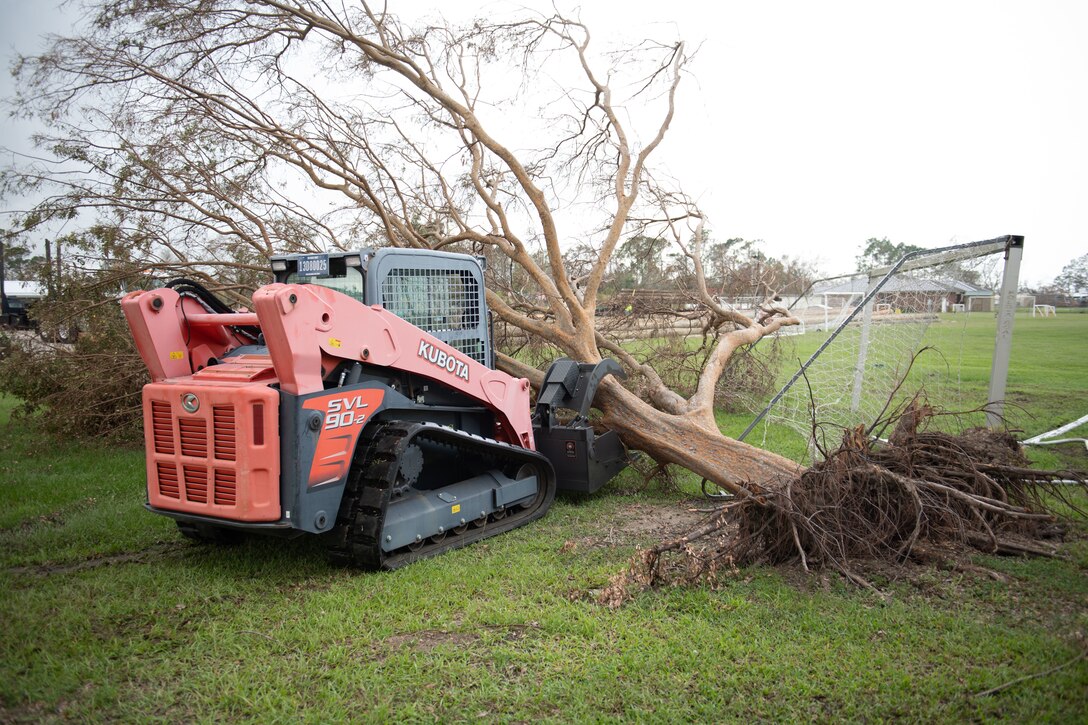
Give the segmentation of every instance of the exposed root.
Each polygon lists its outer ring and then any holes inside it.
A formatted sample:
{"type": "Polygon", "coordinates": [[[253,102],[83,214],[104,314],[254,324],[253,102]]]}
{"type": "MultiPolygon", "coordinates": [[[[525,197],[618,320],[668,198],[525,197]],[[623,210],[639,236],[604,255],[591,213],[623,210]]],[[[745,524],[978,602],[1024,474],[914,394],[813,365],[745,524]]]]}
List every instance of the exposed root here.
{"type": "Polygon", "coordinates": [[[723,568],[756,563],[799,563],[805,570],[832,569],[861,587],[874,589],[858,570],[861,562],[875,560],[896,563],[912,560],[935,562],[932,545],[970,547],[990,554],[1056,556],[1057,549],[1041,541],[1061,534],[1060,520],[1052,505],[1058,501],[1077,511],[1065,494],[1068,489],[1052,482],[1070,478],[1086,484],[1086,473],[1032,470],[1012,434],[976,428],[956,434],[926,430],[927,422],[940,413],[917,398],[883,422],[893,430],[886,444],[874,444],[862,426],[845,432],[840,446],[823,460],[781,486],[726,504],[694,532],[639,553],[601,594],[600,602],[616,607],[634,591],[663,583],[692,582],[715,577],[723,568]],[[727,522],[737,526],[735,534],[724,535],[727,522]],[[666,563],[669,554],[682,561],[666,563]]]}

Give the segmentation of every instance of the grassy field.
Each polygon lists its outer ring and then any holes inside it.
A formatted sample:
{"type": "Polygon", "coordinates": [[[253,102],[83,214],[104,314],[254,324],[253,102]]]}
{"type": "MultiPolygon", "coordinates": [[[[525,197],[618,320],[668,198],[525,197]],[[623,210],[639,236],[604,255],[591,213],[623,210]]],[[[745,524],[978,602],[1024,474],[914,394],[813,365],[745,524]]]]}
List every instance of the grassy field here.
{"type": "MultiPolygon", "coordinates": [[[[462,721],[980,720],[1084,722],[1088,714],[1088,664],[1084,659],[981,698],[978,692],[1070,662],[1088,648],[1088,545],[1083,524],[1077,524],[1060,560],[1030,560],[978,557],[978,563],[1009,576],[1009,582],[933,569],[916,569],[899,578],[877,577],[887,599],[844,585],[836,576],[803,576],[789,569],[752,568],[711,587],[649,592],[615,612],[594,604],[594,595],[637,548],[689,520],[693,481],[683,481],[687,493],[645,487],[628,471],[592,500],[558,502],[546,519],[502,537],[391,573],[360,573],[328,567],[319,541],[255,539],[224,549],[184,541],[169,521],[143,511],[143,452],[43,440],[22,422],[8,422],[12,400],[0,402],[0,722],[77,720],[462,721]]],[[[1031,435],[1088,413],[1088,315],[1066,315],[1054,320],[1017,319],[1009,390],[1031,435]]],[[[930,329],[934,340],[944,333],[962,347],[964,387],[986,389],[993,320],[976,314],[966,326],[951,318],[930,329]]],[[[1040,455],[1044,462],[1083,463],[1072,448],[1040,455]]],[[[722,416],[723,426],[735,434],[750,417],[722,416]]]]}
{"type": "MultiPolygon", "coordinates": [[[[1021,439],[1044,433],[1088,414],[1088,313],[1064,311],[1056,317],[1032,318],[1028,312],[1016,314],[1003,416],[1021,439]]],[[[925,332],[924,344],[933,348],[920,356],[900,399],[924,387],[930,394],[933,402],[950,411],[974,410],[987,402],[996,326],[993,314],[976,313],[969,315],[942,314],[925,332]]],[[[805,452],[804,438],[781,425],[772,424],[755,428],[748,440],[799,459],[805,452]]],[[[783,359],[794,361],[793,366],[783,366],[780,385],[794,373],[797,360],[806,360],[828,336],[825,332],[811,332],[805,335],[787,338],[783,359]]],[[[1074,465],[1078,460],[1064,457],[1059,449],[1033,448],[1030,455],[1042,466],[1057,467],[1074,465]]],[[[739,436],[752,420],[752,413],[719,414],[719,423],[728,435],[739,436]]],[[[982,413],[944,421],[950,427],[985,424],[982,413]]],[[[1064,435],[1088,437],[1088,424],[1064,435]]],[[[803,380],[796,386],[803,391],[803,380]]]]}

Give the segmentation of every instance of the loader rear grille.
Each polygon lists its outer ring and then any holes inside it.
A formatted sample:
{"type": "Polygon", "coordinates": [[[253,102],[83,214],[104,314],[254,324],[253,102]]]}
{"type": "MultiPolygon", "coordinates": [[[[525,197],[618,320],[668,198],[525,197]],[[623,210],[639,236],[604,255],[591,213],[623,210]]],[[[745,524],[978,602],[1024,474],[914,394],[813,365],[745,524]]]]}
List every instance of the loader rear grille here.
{"type": "Polygon", "coordinates": [[[180,493],[177,469],[174,464],[161,461],[157,462],[157,475],[159,492],[162,496],[180,500],[180,493]]]}
{"type": "Polygon", "coordinates": [[[243,385],[233,382],[195,380],[191,386],[173,381],[149,384],[144,388],[148,493],[148,504],[155,511],[211,517],[241,523],[276,522],[281,520],[279,440],[275,426],[278,420],[279,392],[261,383],[243,385]],[[191,392],[196,399],[185,400],[185,392],[191,392]]]}
{"type": "Polygon", "coordinates": [[[193,502],[202,503],[207,503],[208,499],[208,472],[205,466],[186,465],[183,467],[185,482],[185,491],[186,499],[193,502]]]}
{"type": "Polygon", "coordinates": [[[170,404],[164,401],[152,401],[151,405],[152,413],[152,427],[155,453],[174,455],[174,441],[171,408],[170,404]]]}
{"type": "Polygon", "coordinates": [[[211,450],[213,459],[229,466],[237,460],[237,434],[235,409],[233,405],[216,405],[212,407],[211,420],[199,417],[178,417],[177,440],[174,435],[169,402],[152,401],[152,418],[154,429],[155,452],[172,456],[177,448],[183,456],[204,459],[204,462],[182,462],[180,479],[178,464],[164,461],[156,461],[159,493],[163,496],[198,504],[206,504],[210,501],[216,505],[233,506],[237,504],[237,470],[214,467],[209,457],[209,421],[211,425],[211,450]]]}
{"type": "Polygon", "coordinates": [[[208,441],[207,422],[201,418],[187,418],[183,417],[178,419],[180,436],[180,448],[183,455],[200,458],[206,458],[208,453],[208,441]]]}
{"type": "MultiPolygon", "coordinates": [[[[185,500],[196,503],[207,504],[209,499],[209,474],[207,466],[188,464],[182,467],[184,478],[185,500]]],[[[237,504],[237,473],[232,469],[214,468],[212,474],[212,500],[216,505],[233,506],[237,504]]],[[[174,499],[181,499],[180,484],[176,465],[162,461],[158,461],[156,465],[159,494],[174,499]]]]}
{"type": "Polygon", "coordinates": [[[215,458],[221,460],[234,461],[236,457],[236,432],[234,407],[230,405],[222,405],[213,407],[213,431],[215,458]]]}
{"type": "Polygon", "coordinates": [[[216,469],[214,475],[214,503],[218,505],[225,505],[232,506],[236,504],[236,475],[234,471],[230,470],[216,469]]]}

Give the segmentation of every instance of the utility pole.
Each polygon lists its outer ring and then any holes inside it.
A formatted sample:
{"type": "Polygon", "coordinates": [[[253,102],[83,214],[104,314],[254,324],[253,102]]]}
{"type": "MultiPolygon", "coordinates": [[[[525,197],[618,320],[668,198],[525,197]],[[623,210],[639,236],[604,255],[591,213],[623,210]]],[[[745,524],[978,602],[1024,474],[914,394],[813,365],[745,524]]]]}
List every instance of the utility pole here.
{"type": "Polygon", "coordinates": [[[53,272],[51,246],[52,242],[46,238],[45,243],[45,259],[46,263],[45,276],[45,280],[47,295],[52,297],[53,291],[53,286],[52,282],[53,272]]]}
{"type": "Polygon", "coordinates": [[[6,283],[5,268],[4,264],[5,258],[5,245],[3,237],[0,237],[0,321],[4,320],[3,316],[7,313],[8,306],[5,289],[6,283]]]}

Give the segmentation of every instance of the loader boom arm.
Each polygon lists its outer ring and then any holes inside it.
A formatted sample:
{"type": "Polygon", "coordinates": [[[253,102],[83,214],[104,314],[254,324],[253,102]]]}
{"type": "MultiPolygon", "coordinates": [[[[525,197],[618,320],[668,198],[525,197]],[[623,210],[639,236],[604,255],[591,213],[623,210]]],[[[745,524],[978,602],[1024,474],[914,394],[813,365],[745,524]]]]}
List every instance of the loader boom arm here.
{"type": "Polygon", "coordinates": [[[121,302],[141,354],[155,381],[192,374],[193,370],[241,343],[230,332],[231,326],[256,324],[261,328],[281,389],[296,396],[324,390],[324,377],[343,360],[410,372],[467,395],[496,413],[495,439],[535,451],[531,417],[529,381],[490,369],[378,305],[368,306],[340,292],[318,285],[276,284],[260,287],[252,297],[256,313],[203,314],[203,310],[185,310],[186,301],[169,288],[128,294],[121,302]]]}
{"type": "Polygon", "coordinates": [[[147,367],[153,382],[190,375],[213,358],[218,358],[228,350],[247,343],[230,328],[242,325],[253,325],[258,321],[253,313],[209,314],[194,300],[183,296],[173,289],[165,287],[149,291],[134,291],[123,297],[120,303],[138,351],[147,367]]]}

